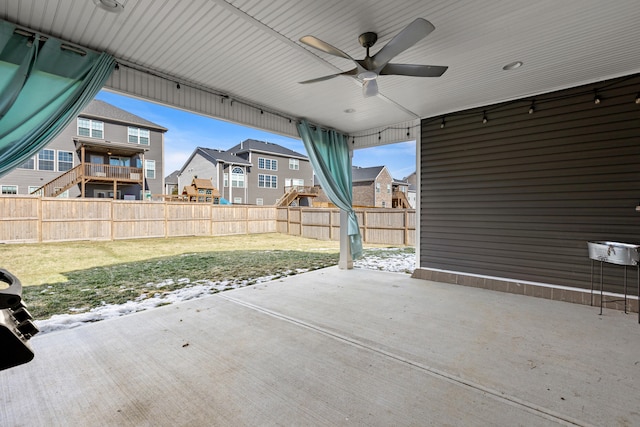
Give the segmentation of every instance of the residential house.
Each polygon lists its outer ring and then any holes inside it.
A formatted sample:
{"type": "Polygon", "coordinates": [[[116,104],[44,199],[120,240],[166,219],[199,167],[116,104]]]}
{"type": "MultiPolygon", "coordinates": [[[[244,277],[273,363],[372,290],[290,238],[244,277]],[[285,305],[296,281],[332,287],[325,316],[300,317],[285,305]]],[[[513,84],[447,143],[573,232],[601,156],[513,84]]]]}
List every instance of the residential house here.
{"type": "Polygon", "coordinates": [[[293,187],[299,188],[313,185],[313,170],[308,158],[304,155],[274,143],[248,139],[227,150],[213,149],[198,147],[183,166],[178,175],[179,189],[186,185],[196,178],[204,178],[211,179],[212,183],[221,192],[221,197],[235,204],[274,205],[293,187]]]}
{"type": "Polygon", "coordinates": [[[214,187],[218,190],[223,198],[234,203],[245,203],[248,196],[248,189],[246,185],[246,178],[251,167],[251,163],[242,158],[222,150],[201,147],[197,147],[183,166],[178,172],[178,188],[181,189],[192,184],[194,179],[209,179],[214,187]],[[229,174],[231,174],[231,187],[229,187],[229,174]]]}
{"type": "Polygon", "coordinates": [[[100,100],[93,100],[50,144],[12,171],[0,178],[1,194],[37,194],[47,197],[88,197],[138,200],[163,191],[163,152],[165,128],[100,100]]]}
{"type": "Polygon", "coordinates": [[[175,195],[179,194],[178,178],[179,170],[176,170],[164,178],[164,190],[163,194],[170,195],[175,195]]]}
{"type": "MultiPolygon", "coordinates": [[[[352,203],[354,207],[372,207],[391,208],[393,199],[393,185],[394,181],[386,166],[364,167],[352,166],[352,183],[353,201],[352,203]]],[[[314,202],[315,206],[327,206],[330,202],[324,191],[320,191],[320,193],[314,202]]],[[[320,187],[319,181],[315,186],[320,187]]]]}

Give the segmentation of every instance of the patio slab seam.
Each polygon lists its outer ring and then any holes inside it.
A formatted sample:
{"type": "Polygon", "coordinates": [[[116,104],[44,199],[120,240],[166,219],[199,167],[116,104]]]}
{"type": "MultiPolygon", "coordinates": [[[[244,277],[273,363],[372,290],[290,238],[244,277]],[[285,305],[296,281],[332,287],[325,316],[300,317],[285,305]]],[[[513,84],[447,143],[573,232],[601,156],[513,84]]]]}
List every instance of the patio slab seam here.
{"type": "Polygon", "coordinates": [[[490,388],[447,372],[404,357],[379,347],[375,347],[359,340],[295,318],[260,306],[225,295],[219,293],[218,297],[261,313],[293,324],[367,351],[373,352],[421,371],[431,376],[484,395],[511,406],[516,407],[545,419],[565,425],[589,427],[593,425],[571,417],[551,410],[497,390],[490,388]]]}

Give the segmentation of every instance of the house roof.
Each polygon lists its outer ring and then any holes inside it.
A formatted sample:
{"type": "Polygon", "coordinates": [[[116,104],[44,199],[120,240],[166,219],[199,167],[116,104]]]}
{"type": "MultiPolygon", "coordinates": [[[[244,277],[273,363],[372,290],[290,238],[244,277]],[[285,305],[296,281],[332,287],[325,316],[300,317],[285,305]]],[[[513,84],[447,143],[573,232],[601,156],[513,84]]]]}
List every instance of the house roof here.
{"type": "Polygon", "coordinates": [[[149,128],[163,132],[166,132],[168,129],[136,115],[121,109],[103,101],[94,99],[82,111],[79,115],[80,117],[97,118],[112,121],[149,128]]]}
{"type": "Polygon", "coordinates": [[[178,178],[179,170],[176,170],[172,172],[172,173],[165,177],[165,184],[177,184],[178,182],[178,178]]]}
{"type": "Polygon", "coordinates": [[[308,160],[307,156],[274,143],[250,139],[248,139],[227,150],[227,152],[238,153],[243,153],[252,151],[297,158],[308,160]]]}
{"type": "Polygon", "coordinates": [[[252,165],[249,161],[237,156],[234,154],[223,150],[200,147],[197,147],[196,150],[200,152],[203,156],[211,161],[217,161],[231,164],[251,166],[252,165]]]}
{"type": "Polygon", "coordinates": [[[386,166],[376,166],[372,167],[352,167],[352,182],[359,182],[374,181],[381,172],[386,166]]]}

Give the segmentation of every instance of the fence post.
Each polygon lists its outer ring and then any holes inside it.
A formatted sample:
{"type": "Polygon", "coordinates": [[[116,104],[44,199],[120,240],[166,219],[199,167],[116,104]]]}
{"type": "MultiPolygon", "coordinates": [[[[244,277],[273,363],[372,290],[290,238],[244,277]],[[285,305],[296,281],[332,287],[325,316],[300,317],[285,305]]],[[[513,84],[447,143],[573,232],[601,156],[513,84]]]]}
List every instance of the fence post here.
{"type": "Polygon", "coordinates": [[[41,243],[43,241],[42,234],[43,210],[42,205],[43,197],[39,195],[38,199],[37,208],[38,217],[37,232],[38,236],[37,237],[37,241],[41,243]]]}
{"type": "Polygon", "coordinates": [[[403,242],[404,246],[407,246],[408,240],[408,212],[406,208],[404,210],[403,220],[404,222],[404,238],[403,242]]]}
{"type": "Polygon", "coordinates": [[[114,239],[115,233],[115,213],[114,200],[116,199],[111,199],[110,202],[110,214],[111,218],[110,225],[111,223],[110,232],[110,240],[112,241],[116,239],[114,239]]]}
{"type": "Polygon", "coordinates": [[[164,235],[165,239],[168,238],[168,207],[167,202],[168,201],[164,200],[164,235]]]}

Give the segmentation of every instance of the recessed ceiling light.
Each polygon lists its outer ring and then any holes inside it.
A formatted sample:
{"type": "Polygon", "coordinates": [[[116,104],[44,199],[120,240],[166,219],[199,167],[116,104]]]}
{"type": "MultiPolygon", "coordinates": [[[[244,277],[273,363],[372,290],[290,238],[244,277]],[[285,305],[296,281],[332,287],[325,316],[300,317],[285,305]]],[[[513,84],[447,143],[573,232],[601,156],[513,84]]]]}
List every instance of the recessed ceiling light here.
{"type": "Polygon", "coordinates": [[[344,112],[348,114],[353,113],[356,111],[356,110],[352,108],[347,108],[349,109],[345,109],[344,112]]]}
{"type": "Polygon", "coordinates": [[[124,5],[116,0],[93,0],[94,4],[100,8],[107,11],[115,13],[121,13],[124,9],[124,5]]]}
{"type": "Polygon", "coordinates": [[[518,68],[522,66],[524,62],[520,61],[516,61],[503,66],[503,70],[513,70],[518,68]]]}

